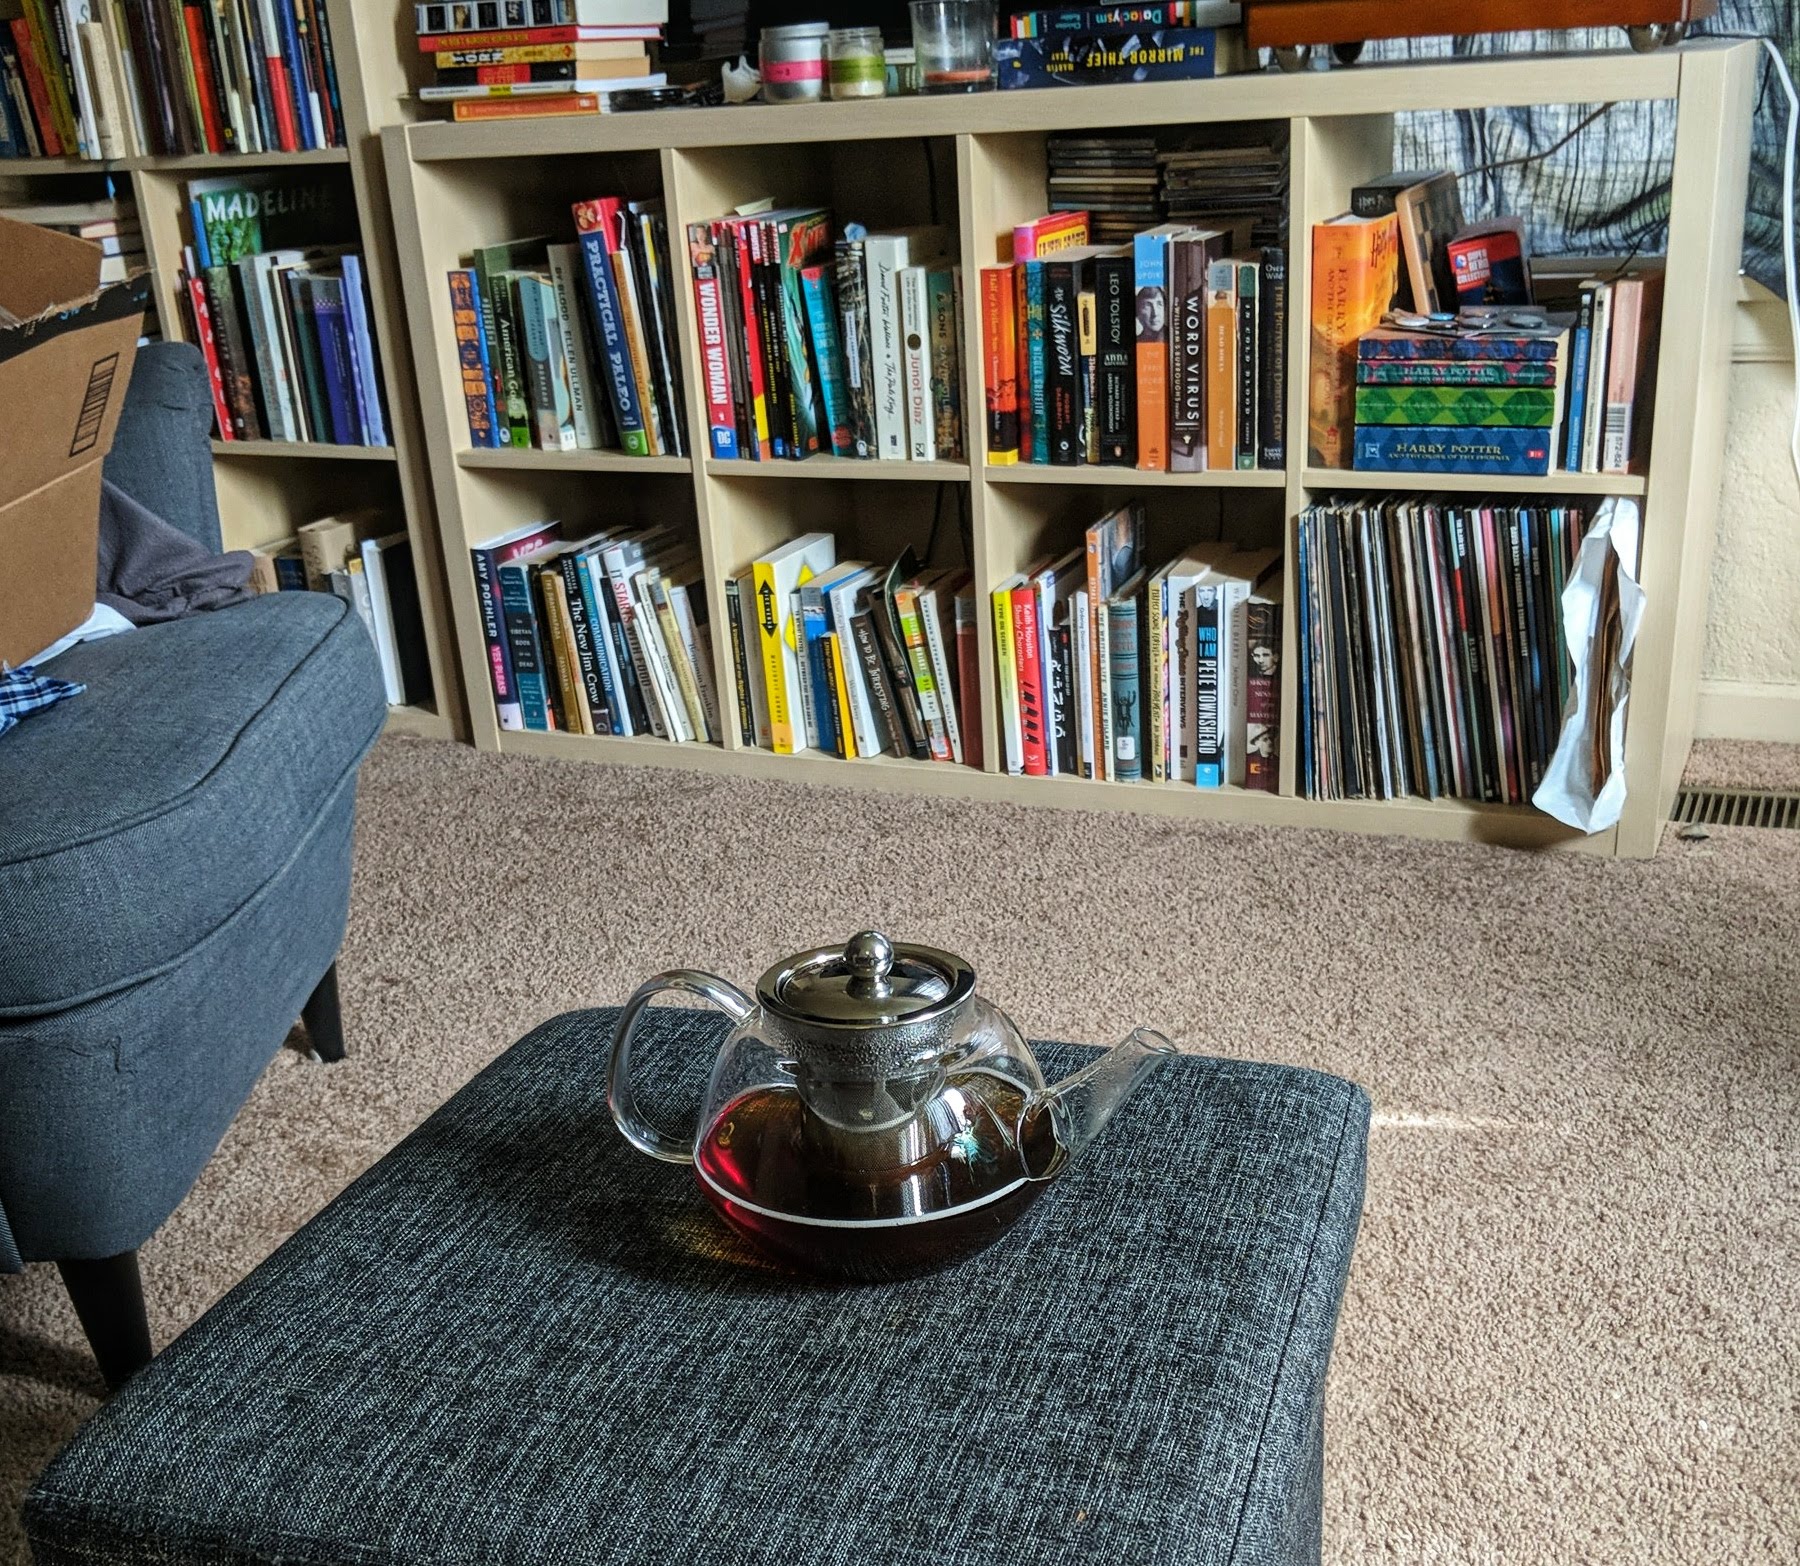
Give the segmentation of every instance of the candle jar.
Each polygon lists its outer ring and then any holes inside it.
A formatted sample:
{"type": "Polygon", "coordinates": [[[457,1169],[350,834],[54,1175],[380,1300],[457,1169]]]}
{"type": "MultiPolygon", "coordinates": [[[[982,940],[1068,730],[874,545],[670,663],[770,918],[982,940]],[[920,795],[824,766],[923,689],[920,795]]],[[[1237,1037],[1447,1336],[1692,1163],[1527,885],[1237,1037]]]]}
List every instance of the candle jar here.
{"type": "Polygon", "coordinates": [[[880,29],[872,27],[832,29],[828,39],[828,72],[830,95],[833,100],[883,97],[886,90],[884,51],[880,29]]]}
{"type": "Polygon", "coordinates": [[[887,96],[916,95],[919,91],[919,80],[915,49],[909,46],[903,47],[890,47],[885,50],[885,87],[887,96]]]}
{"type": "Polygon", "coordinates": [[[993,86],[993,43],[995,15],[993,0],[913,0],[910,7],[914,42],[923,93],[962,93],[985,90],[993,86]]]}
{"type": "Polygon", "coordinates": [[[824,21],[763,28],[760,37],[760,68],[764,100],[770,103],[817,102],[823,96],[826,42],[830,29],[824,21]]]}

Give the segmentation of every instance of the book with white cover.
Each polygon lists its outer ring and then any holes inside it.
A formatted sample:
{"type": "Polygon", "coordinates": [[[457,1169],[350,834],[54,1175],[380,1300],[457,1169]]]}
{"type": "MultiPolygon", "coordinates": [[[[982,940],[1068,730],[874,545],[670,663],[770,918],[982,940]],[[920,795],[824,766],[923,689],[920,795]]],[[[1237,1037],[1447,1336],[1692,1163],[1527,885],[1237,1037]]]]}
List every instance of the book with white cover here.
{"type": "Polygon", "coordinates": [[[907,460],[910,448],[906,392],[904,339],[899,274],[902,269],[943,256],[948,240],[942,226],[924,226],[865,236],[862,240],[870,329],[872,386],[877,440],[877,456],[884,460],[907,460]]]}

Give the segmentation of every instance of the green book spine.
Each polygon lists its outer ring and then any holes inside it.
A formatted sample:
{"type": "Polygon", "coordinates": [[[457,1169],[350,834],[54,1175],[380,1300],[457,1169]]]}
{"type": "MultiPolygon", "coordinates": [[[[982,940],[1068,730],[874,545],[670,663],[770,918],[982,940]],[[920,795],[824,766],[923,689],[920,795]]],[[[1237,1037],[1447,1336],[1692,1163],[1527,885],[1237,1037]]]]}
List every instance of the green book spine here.
{"type": "Polygon", "coordinates": [[[308,438],[315,442],[330,443],[332,427],[324,387],[322,361],[312,303],[312,280],[304,273],[289,271],[282,273],[289,323],[307,414],[308,438]]]}
{"type": "Polygon", "coordinates": [[[1393,386],[1358,386],[1356,397],[1356,418],[1358,425],[1392,425],[1476,428],[1549,428],[1554,419],[1556,396],[1552,388],[1393,386]]]}

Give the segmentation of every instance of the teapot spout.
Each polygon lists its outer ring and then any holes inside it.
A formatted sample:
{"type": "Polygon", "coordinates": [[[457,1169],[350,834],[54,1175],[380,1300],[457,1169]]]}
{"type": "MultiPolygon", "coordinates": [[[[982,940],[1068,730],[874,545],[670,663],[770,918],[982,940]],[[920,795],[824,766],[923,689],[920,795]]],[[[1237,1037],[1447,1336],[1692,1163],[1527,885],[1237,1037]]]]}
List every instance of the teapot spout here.
{"type": "Polygon", "coordinates": [[[1036,1180],[1055,1177],[1090,1144],[1116,1111],[1158,1064],[1177,1052],[1171,1041],[1154,1030],[1140,1027],[1090,1065],[1031,1099],[1021,1120],[1019,1141],[1028,1174],[1036,1180]]]}

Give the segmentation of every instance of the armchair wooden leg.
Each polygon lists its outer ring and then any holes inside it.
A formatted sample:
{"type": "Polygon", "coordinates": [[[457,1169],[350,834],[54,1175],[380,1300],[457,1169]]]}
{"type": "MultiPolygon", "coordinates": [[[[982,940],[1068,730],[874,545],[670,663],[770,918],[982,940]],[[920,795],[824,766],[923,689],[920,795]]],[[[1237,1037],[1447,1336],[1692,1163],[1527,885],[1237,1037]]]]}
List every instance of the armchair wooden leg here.
{"type": "Polygon", "coordinates": [[[61,1276],[109,1390],[116,1390],[153,1357],[136,1251],[130,1251],[109,1258],[58,1262],[61,1276]]]}
{"type": "Polygon", "coordinates": [[[343,1061],[346,1054],[335,962],[326,972],[303,1007],[302,1017],[314,1051],[321,1060],[327,1062],[343,1061]]]}

